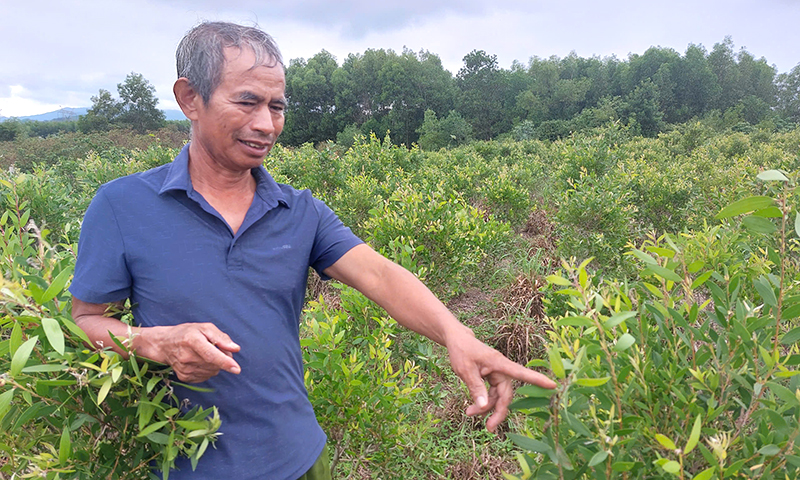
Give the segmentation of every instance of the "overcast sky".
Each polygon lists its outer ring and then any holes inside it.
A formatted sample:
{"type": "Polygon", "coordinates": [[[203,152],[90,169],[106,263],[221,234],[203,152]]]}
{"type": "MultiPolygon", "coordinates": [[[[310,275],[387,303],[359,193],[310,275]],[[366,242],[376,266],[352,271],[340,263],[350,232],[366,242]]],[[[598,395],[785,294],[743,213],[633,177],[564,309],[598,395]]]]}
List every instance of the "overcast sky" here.
{"type": "Polygon", "coordinates": [[[500,0],[490,1],[422,0],[387,1],[373,0],[240,0],[235,2],[212,0],[26,0],[0,0],[0,116],[26,116],[68,107],[91,106],[90,98],[102,88],[116,94],[116,86],[131,72],[139,72],[155,86],[161,109],[178,109],[170,90],[175,79],[174,50],[184,33],[201,20],[224,20],[260,26],[276,39],[286,60],[311,57],[325,48],[340,62],[350,53],[362,53],[369,48],[427,50],[440,56],[445,67],[456,75],[464,55],[477,48],[497,55],[501,68],[509,68],[515,59],[526,64],[531,57],[567,56],[572,50],[582,57],[615,55],[622,60],[632,53],[642,53],[650,46],[670,47],[684,54],[689,43],[702,44],[709,50],[730,34],[737,49],[743,47],[757,58],[764,57],[782,74],[800,63],[800,0],[616,0],[500,0]]]}

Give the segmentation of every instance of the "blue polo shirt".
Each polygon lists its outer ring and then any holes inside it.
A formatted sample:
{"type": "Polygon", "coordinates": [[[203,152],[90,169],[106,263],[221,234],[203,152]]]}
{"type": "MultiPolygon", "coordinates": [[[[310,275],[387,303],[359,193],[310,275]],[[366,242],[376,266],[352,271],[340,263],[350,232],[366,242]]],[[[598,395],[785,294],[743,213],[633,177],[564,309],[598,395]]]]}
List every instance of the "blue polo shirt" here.
{"type": "Polygon", "coordinates": [[[194,405],[219,407],[223,432],[214,448],[209,448],[193,473],[187,460],[179,464],[180,471],[171,472],[170,479],[261,479],[294,480],[306,472],[322,451],[326,438],[317,422],[304,385],[299,326],[309,266],[321,272],[336,262],[344,253],[361,242],[324,203],[312,197],[311,192],[276,183],[262,166],[251,171],[257,182],[256,193],[240,229],[235,235],[218,212],[192,186],[188,171],[188,144],[170,164],[118,179],[100,187],[84,217],[71,293],[82,301],[99,304],[131,299],[135,321],[141,326],[167,326],[190,322],[212,322],[242,347],[233,357],[243,367],[240,376],[224,372],[197,386],[214,389],[210,394],[176,387],[176,395],[194,405]]]}

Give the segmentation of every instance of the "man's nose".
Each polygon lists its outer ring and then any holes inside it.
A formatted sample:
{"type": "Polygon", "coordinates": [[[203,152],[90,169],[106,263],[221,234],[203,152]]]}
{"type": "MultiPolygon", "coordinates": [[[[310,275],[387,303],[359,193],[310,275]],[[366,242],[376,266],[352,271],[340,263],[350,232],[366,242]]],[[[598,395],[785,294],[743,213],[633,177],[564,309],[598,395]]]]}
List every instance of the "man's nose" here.
{"type": "Polygon", "coordinates": [[[268,135],[275,133],[275,120],[273,117],[273,111],[268,105],[263,108],[259,108],[255,113],[255,117],[252,123],[252,128],[255,130],[268,135]]]}

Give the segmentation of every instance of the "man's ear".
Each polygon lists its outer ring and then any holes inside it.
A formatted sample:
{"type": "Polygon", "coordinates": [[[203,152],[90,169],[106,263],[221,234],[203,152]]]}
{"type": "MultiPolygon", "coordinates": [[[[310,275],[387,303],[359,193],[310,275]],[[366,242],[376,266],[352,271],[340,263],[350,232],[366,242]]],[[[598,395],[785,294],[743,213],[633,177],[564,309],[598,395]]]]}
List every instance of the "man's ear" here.
{"type": "Polygon", "coordinates": [[[194,88],[190,83],[187,78],[181,77],[174,83],[173,90],[176,100],[185,116],[192,121],[197,120],[198,113],[199,109],[205,107],[202,97],[194,88]]]}

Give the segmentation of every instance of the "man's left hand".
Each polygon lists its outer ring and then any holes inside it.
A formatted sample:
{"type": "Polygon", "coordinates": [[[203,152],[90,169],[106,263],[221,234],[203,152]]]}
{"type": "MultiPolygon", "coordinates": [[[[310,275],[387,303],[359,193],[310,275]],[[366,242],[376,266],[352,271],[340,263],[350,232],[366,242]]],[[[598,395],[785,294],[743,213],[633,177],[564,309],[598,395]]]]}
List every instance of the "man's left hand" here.
{"type": "Polygon", "coordinates": [[[508,407],[513,399],[514,391],[512,384],[513,379],[545,388],[555,388],[557,384],[545,376],[510,360],[499,352],[475,338],[471,331],[465,329],[464,333],[448,341],[447,346],[452,368],[468,387],[473,403],[467,409],[466,414],[472,416],[493,413],[486,423],[486,428],[493,433],[498,425],[503,422],[509,412],[508,407]],[[488,381],[489,387],[488,392],[484,381],[488,381]]]}

